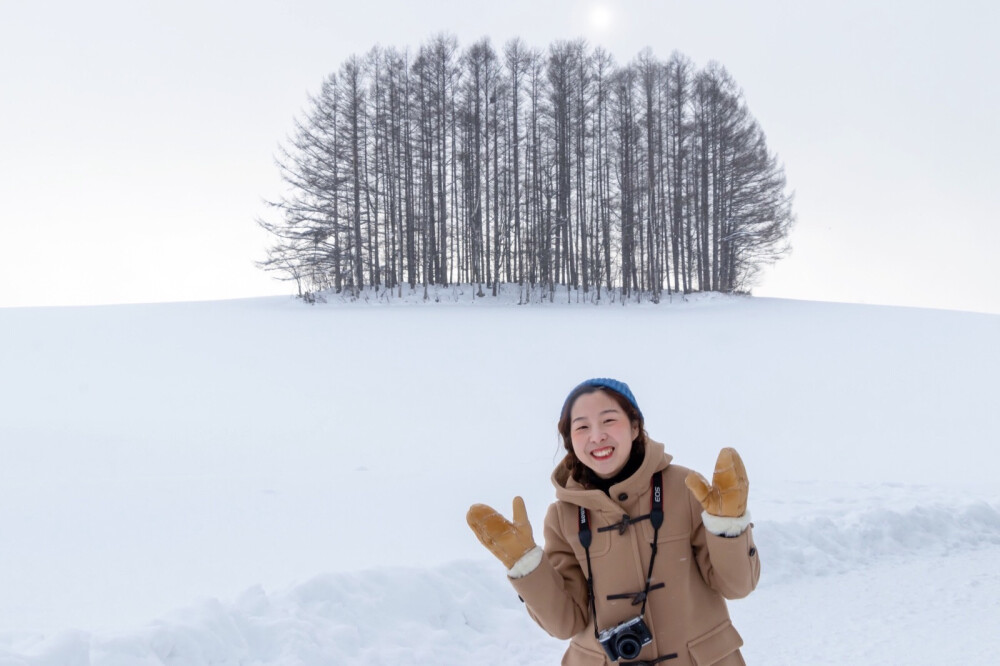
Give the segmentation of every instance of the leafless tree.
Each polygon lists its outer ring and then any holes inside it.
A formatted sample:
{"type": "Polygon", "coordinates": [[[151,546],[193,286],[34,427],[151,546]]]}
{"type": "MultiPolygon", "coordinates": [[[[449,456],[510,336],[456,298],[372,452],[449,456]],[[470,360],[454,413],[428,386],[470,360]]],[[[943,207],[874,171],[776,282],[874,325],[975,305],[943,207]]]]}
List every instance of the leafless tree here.
{"type": "Polygon", "coordinates": [[[715,62],[699,71],[679,52],[663,63],[647,48],[629,65],[617,66],[609,54],[580,40],[554,43],[543,53],[514,39],[498,54],[485,38],[461,51],[453,36],[437,35],[411,54],[394,48],[375,47],[364,59],[351,57],[326,80],[276,158],[287,192],[269,205],[281,218],[257,220],[276,239],[261,267],[297,283],[300,294],[319,289],[348,290],[356,296],[363,287],[388,288],[401,295],[404,282],[412,289],[458,282],[489,287],[495,296],[502,281],[543,288],[551,299],[560,283],[586,301],[619,289],[625,297],[700,290],[747,291],[763,267],[783,255],[794,216],[784,174],[734,80],[715,62]]]}

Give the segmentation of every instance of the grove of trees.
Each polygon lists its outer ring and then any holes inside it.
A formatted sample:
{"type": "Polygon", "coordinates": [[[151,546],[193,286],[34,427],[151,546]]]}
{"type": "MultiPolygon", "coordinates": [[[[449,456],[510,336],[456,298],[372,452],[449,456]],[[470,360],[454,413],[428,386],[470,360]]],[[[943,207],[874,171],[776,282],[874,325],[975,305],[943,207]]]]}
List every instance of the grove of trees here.
{"type": "Polygon", "coordinates": [[[747,291],[762,268],[787,251],[787,235],[794,218],[783,172],[733,78],[715,62],[699,71],[679,52],[662,62],[647,49],[628,65],[618,65],[607,52],[578,41],[554,43],[543,53],[514,38],[499,52],[485,39],[461,51],[454,36],[439,35],[413,52],[377,47],[364,57],[352,56],[325,80],[276,159],[287,191],[270,205],[275,218],[257,221],[277,239],[261,266],[298,283],[300,293],[329,289],[356,295],[363,286],[399,293],[404,289],[466,282],[496,293],[498,284],[506,282],[553,290],[567,284],[594,300],[613,290],[625,298],[639,292],[658,300],[663,292],[747,291]]]}

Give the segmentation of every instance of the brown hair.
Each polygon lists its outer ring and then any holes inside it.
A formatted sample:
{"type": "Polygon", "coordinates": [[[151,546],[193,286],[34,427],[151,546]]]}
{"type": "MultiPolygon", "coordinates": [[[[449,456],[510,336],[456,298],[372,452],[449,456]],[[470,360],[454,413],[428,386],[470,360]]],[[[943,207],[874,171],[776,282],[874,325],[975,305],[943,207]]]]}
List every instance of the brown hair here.
{"type": "Polygon", "coordinates": [[[561,464],[568,469],[573,479],[578,482],[588,486],[589,470],[577,457],[573,448],[570,430],[570,418],[573,405],[580,396],[600,391],[605,393],[617,403],[632,423],[637,423],[639,432],[633,442],[633,455],[645,453],[647,437],[641,412],[621,393],[606,387],[583,384],[574,389],[567,398],[564,404],[557,427],[562,439],[566,454],[561,464]]]}

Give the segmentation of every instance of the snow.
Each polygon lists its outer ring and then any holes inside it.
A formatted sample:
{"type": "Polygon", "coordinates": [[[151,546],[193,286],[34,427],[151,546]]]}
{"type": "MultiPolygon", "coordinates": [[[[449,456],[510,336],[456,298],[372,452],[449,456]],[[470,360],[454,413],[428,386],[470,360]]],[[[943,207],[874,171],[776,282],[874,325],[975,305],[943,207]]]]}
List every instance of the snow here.
{"type": "Polygon", "coordinates": [[[1000,645],[1000,483],[1000,419],[997,415],[1000,315],[706,295],[660,303],[589,305],[560,289],[554,301],[519,307],[517,290],[479,299],[469,286],[389,300],[373,294],[352,303],[335,297],[311,307],[291,298],[128,306],[0,309],[0,666],[192,664],[557,664],[564,647],[530,621],[496,561],[477,542],[463,521],[468,504],[485,501],[509,513],[511,496],[521,493],[537,526],[554,495],[547,477],[560,456],[554,421],[567,391],[584,377],[609,375],[629,382],[647,419],[647,430],[684,465],[708,472],[720,447],[736,446],[747,464],[763,580],[754,595],[729,604],[750,664],[993,662],[1000,645]]]}

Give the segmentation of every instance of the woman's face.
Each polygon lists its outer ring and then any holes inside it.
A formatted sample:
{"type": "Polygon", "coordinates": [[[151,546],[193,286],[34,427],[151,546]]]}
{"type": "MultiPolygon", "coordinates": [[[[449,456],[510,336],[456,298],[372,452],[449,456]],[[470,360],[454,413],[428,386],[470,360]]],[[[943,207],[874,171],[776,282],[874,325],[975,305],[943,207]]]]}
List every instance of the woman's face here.
{"type": "Polygon", "coordinates": [[[578,397],[572,405],[570,413],[570,432],[574,452],[579,460],[601,478],[611,478],[623,468],[629,459],[632,447],[632,442],[638,434],[638,423],[631,423],[624,411],[613,398],[603,391],[598,390],[578,397]]]}

